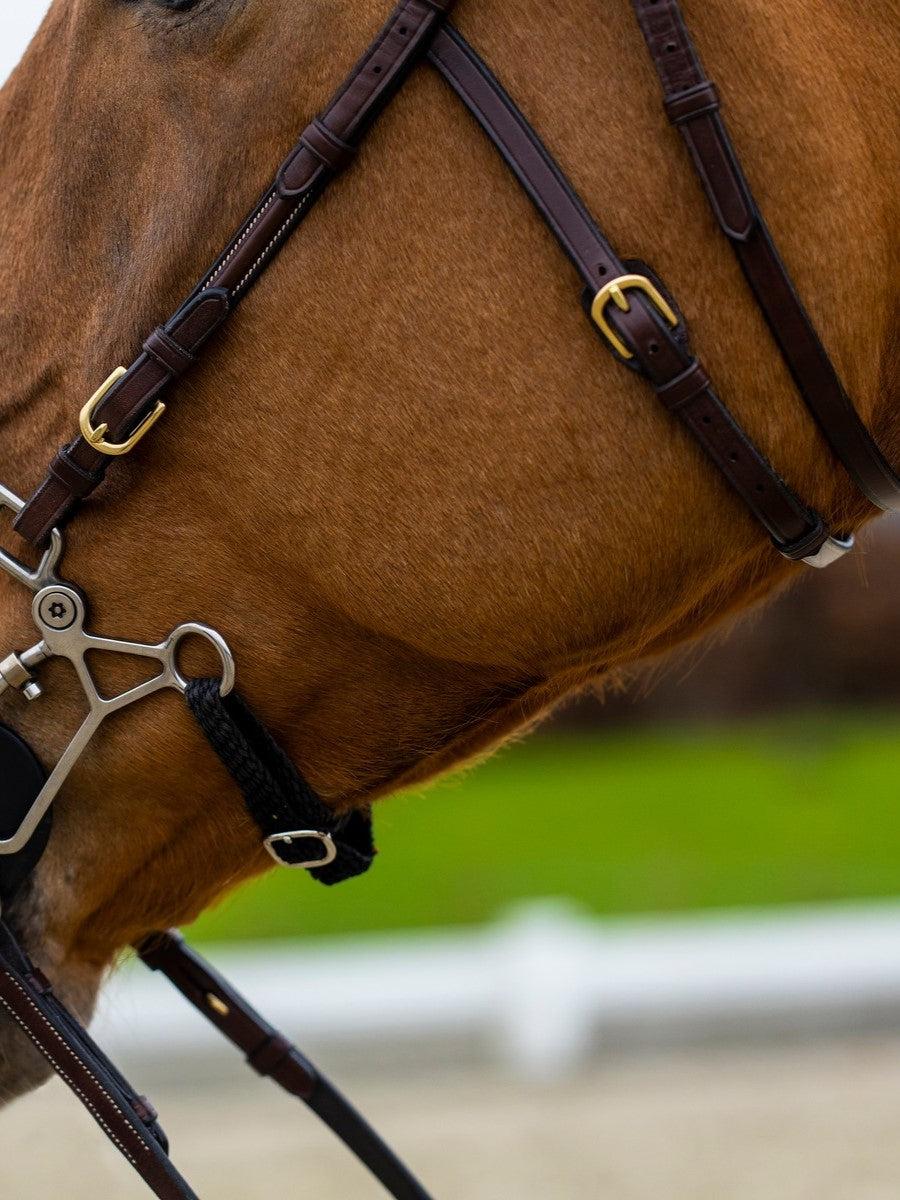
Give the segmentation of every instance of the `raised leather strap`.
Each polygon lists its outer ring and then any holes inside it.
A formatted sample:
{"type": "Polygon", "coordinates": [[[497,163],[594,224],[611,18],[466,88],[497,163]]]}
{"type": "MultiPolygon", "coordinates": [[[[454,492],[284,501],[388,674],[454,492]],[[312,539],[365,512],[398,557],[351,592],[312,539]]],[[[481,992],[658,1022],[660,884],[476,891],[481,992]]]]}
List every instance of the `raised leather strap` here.
{"type": "Polygon", "coordinates": [[[664,91],[666,111],[683,136],[718,223],[729,240],[803,398],[833,450],[864,495],[875,505],[886,510],[900,511],[900,478],[884,457],[850,400],[782,261],[753,196],[720,113],[719,94],[705,74],[677,0],[631,0],[664,91]]]}
{"type": "Polygon", "coordinates": [[[429,1200],[428,1194],[411,1173],[349,1102],[333,1087],[284,1035],[264,1020],[228,982],[184,942],[180,934],[170,931],[151,935],[136,950],[149,968],[162,972],[192,1005],[245,1055],[248,1063],[257,1073],[271,1078],[283,1089],[300,1099],[323,1120],[397,1200],[429,1200]]]}
{"type": "MultiPolygon", "coordinates": [[[[839,552],[820,516],[807,508],[781,479],[718,399],[706,374],[688,347],[683,320],[673,329],[661,318],[657,305],[639,290],[627,291],[628,311],[609,303],[604,313],[609,325],[634,356],[632,362],[650,382],[663,403],[681,419],[757,519],[764,525],[782,555],[820,564],[839,552]]],[[[498,149],[581,275],[589,303],[612,281],[637,275],[657,283],[644,265],[625,262],[617,256],[530,125],[479,56],[456,30],[445,26],[433,39],[427,58],[459,96],[498,149]]]]}
{"type": "Polygon", "coordinates": [[[198,1200],[194,1192],[169,1161],[167,1139],[157,1122],[157,1114],[147,1099],[138,1095],[75,1019],[57,999],[47,978],[33,966],[6,925],[0,925],[0,1006],[20,1028],[96,1120],[104,1132],[160,1200],[198,1200]]]}
{"type": "MultiPolygon", "coordinates": [[[[455,0],[400,0],[384,27],[324,111],[305,131],[278,171],[277,178],[196,289],[169,322],[149,338],[141,354],[96,408],[92,426],[107,425],[106,440],[121,445],[140,427],[173,382],[201,353],[206,343],[260,275],[330,182],[352,157],[355,147],[422,52],[455,0]]],[[[98,486],[113,459],[97,450],[83,435],[66,446],[15,522],[16,531],[35,548],[43,548],[53,528],[64,526],[79,502],[98,486]]]]}

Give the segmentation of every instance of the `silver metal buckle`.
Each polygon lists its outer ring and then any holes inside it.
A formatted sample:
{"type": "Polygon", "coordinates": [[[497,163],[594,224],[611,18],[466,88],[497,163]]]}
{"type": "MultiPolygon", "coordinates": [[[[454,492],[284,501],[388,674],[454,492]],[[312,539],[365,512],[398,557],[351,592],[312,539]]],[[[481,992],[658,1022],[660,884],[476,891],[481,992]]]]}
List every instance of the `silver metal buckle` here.
{"type": "Polygon", "coordinates": [[[815,554],[800,560],[807,565],[819,569],[827,567],[841,558],[854,547],[855,537],[851,534],[845,540],[831,535],[815,554]]]}
{"type": "Polygon", "coordinates": [[[273,834],[264,840],[264,847],[277,864],[284,867],[307,870],[323,867],[333,862],[337,856],[337,847],[330,833],[316,830],[299,830],[273,834]],[[319,859],[295,863],[283,860],[278,851],[278,845],[290,846],[295,839],[314,839],[320,841],[325,854],[319,859]]]}

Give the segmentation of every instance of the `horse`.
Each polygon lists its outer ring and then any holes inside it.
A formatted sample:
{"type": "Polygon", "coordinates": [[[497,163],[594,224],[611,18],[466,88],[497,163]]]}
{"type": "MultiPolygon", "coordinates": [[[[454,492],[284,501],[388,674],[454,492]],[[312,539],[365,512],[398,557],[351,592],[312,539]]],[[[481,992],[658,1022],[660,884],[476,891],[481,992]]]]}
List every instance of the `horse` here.
{"type": "MultiPolygon", "coordinates": [[[[152,642],[195,615],[226,633],[238,661],[241,688],[332,810],[346,813],[485,754],[573,693],[688,640],[793,579],[803,569],[780,558],[687,435],[598,344],[571,297],[571,270],[491,147],[435,74],[421,64],[381,118],[359,155],[280,256],[145,444],[87,506],[68,534],[67,564],[92,597],[93,624],[152,642]]],[[[0,480],[25,496],[38,484],[51,448],[71,437],[79,406],[185,293],[243,216],[310,115],[319,111],[387,14],[381,0],[56,0],[0,99],[0,480]]],[[[728,120],[758,198],[857,409],[887,456],[900,460],[898,293],[899,4],[829,0],[690,0],[684,5],[704,60],[728,98],[728,120]]],[[[708,367],[738,418],[796,490],[848,535],[874,515],[832,455],[804,406],[707,208],[676,136],[661,114],[653,73],[626,0],[521,1],[461,0],[455,19],[508,87],[618,245],[652,262],[677,294],[708,367]]],[[[147,931],[188,922],[230,889],[272,866],[237,792],[175,697],[164,697],[104,726],[58,798],[50,847],[6,915],[65,1001],[86,1021],[109,966],[147,931]]],[[[46,700],[3,710],[5,719],[49,762],[63,750],[81,704],[65,664],[48,663],[46,700]]],[[[45,1065],[7,1023],[0,1030],[0,1094],[8,1100],[42,1081],[45,1065]]],[[[27,614],[9,580],[0,577],[0,643],[11,648],[27,636],[27,614]]],[[[105,687],[124,686],[130,667],[97,663],[105,687]]],[[[209,667],[196,647],[186,665],[199,674],[209,667]]]]}

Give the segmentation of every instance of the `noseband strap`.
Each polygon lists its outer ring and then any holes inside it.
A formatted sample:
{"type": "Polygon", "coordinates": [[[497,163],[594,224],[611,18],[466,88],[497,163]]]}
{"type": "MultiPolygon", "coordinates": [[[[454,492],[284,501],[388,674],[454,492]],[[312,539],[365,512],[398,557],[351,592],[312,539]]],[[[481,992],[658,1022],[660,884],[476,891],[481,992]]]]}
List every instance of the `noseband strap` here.
{"type": "Polygon", "coordinates": [[[375,857],[370,811],[353,810],[339,817],[320,799],[246,703],[234,692],[223,697],[218,679],[190,681],[186,693],[187,703],[212,749],[222,761],[242,793],[246,805],[264,838],[264,845],[279,865],[306,869],[318,881],[330,886],[368,871],[375,857]]]}

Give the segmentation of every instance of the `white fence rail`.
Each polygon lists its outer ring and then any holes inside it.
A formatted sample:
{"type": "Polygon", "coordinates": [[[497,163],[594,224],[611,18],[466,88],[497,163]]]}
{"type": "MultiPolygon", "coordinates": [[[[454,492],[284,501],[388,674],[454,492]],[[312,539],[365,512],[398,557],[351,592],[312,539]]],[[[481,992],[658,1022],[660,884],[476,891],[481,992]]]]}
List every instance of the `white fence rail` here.
{"type": "MultiPolygon", "coordinates": [[[[437,1043],[473,1043],[522,1071],[543,1077],[568,1071],[602,1041],[630,1044],[722,1032],[789,1030],[802,1034],[826,1027],[845,1030],[876,1019],[900,1026],[900,903],[847,905],[762,912],[715,913],[679,918],[595,920],[560,902],[544,901],[521,907],[491,928],[215,949],[214,960],[267,1016],[311,1051],[326,1044],[428,1046],[437,1043]]],[[[165,982],[133,965],[111,983],[101,1003],[96,1032],[115,1057],[181,1060],[213,1051],[219,1040],[165,982]]]]}

